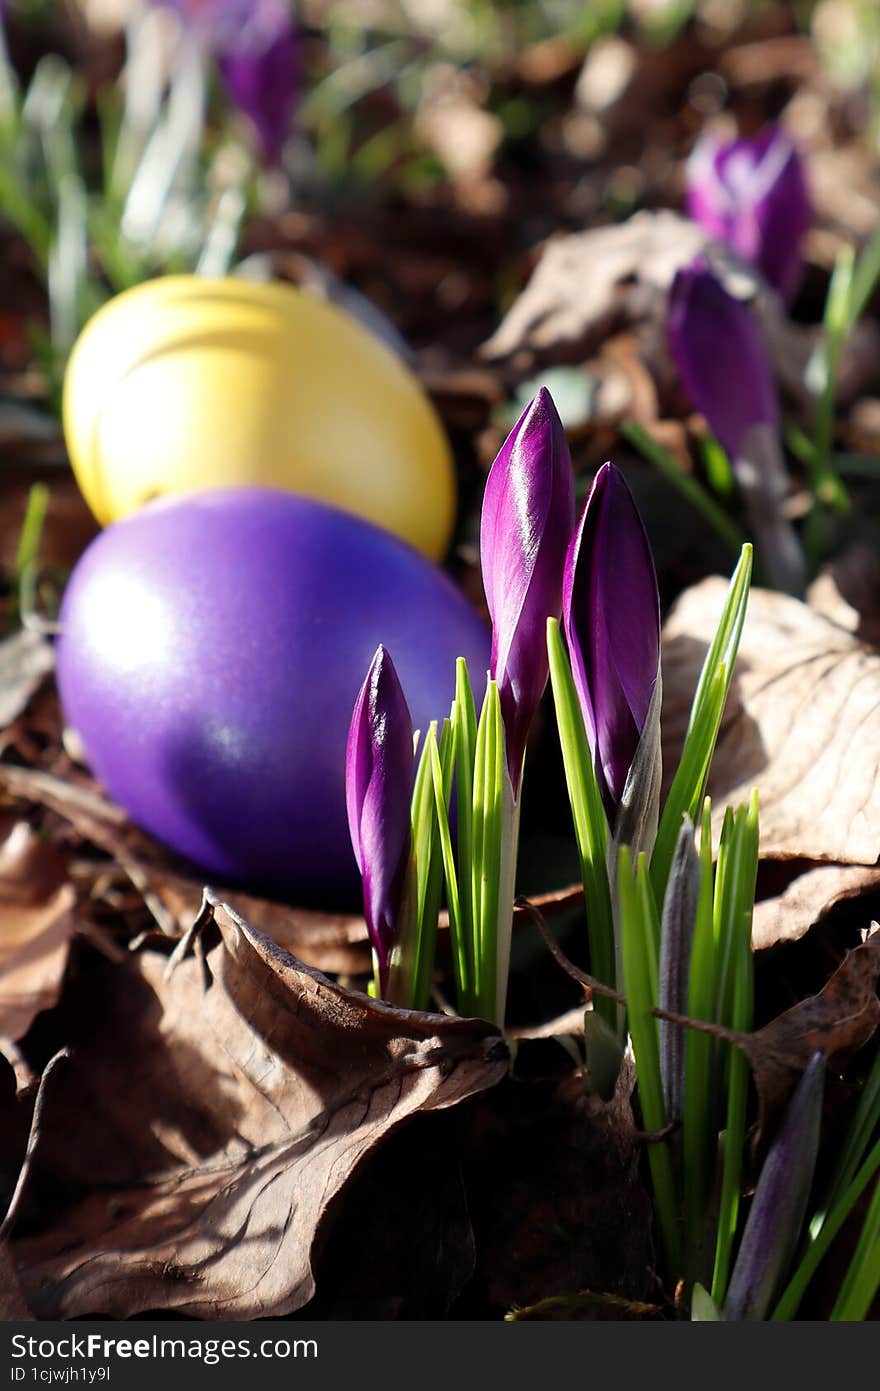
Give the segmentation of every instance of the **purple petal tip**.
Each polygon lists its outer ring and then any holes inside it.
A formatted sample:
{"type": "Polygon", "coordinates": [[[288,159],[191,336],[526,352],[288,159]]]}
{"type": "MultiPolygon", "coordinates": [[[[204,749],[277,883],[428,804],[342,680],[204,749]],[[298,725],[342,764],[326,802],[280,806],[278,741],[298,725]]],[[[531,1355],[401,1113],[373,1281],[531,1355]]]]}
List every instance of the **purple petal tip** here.
{"type": "Polygon", "coordinates": [[[600,786],[609,816],[613,820],[646,721],[659,670],[660,638],[659,594],[650,544],[632,494],[622,473],[609,461],[597,473],[567,555],[563,593],[563,622],[575,683],[600,786]]]}
{"type": "Polygon", "coordinates": [[[410,844],[410,806],[414,768],[413,733],[410,712],[392,660],[386,649],[379,645],[355,703],[348,738],[346,762],[346,802],[352,844],[363,882],[365,915],[370,938],[379,961],[381,982],[385,983],[391,951],[397,936],[410,844]]]}
{"type": "Polygon", "coordinates": [[[542,386],[520,417],[494,461],[486,484],[481,522],[481,556],[484,587],[493,627],[491,673],[498,683],[507,740],[508,764],[514,791],[518,793],[527,734],[548,678],[545,632],[547,617],[560,617],[563,561],[573,522],[573,475],[566,435],[550,392],[542,386]]]}

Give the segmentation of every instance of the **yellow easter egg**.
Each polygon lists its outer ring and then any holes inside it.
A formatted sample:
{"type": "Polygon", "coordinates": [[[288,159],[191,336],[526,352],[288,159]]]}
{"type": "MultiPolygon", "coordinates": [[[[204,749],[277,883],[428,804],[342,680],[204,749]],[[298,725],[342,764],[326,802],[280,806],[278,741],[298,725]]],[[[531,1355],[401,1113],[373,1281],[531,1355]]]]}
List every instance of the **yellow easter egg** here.
{"type": "Polygon", "coordinates": [[[87,323],[71,354],[64,383],[63,423],[70,459],[82,493],[101,524],[120,519],[155,496],[240,485],[277,487],[325,501],[363,517],[405,539],[431,558],[440,559],[449,544],[455,513],[455,478],[449,446],[435,410],[414,376],[395,354],[341,309],[286,284],[173,275],[148,281],[112,299],[87,323]]]}

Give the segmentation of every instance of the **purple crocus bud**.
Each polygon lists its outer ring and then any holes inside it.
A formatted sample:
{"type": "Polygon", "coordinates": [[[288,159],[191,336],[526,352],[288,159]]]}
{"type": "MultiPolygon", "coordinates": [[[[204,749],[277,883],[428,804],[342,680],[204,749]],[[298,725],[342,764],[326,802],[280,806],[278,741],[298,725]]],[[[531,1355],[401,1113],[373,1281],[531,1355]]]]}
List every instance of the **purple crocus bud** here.
{"type": "Polygon", "coordinates": [[[773,586],[796,594],[802,592],[805,572],[800,543],[784,512],[788,481],[780,443],[780,414],[774,378],[766,342],[750,305],[732,295],[720,282],[705,257],[700,257],[677,273],[670,292],[667,320],[668,344],[687,395],[728,454],[745,499],[762,567],[773,586]]]}
{"type": "Polygon", "coordinates": [[[356,701],[349,730],[346,759],[346,800],[351,841],[363,882],[364,911],[370,939],[378,960],[380,986],[385,993],[391,952],[399,933],[411,838],[410,808],[414,770],[413,728],[409,709],[392,660],[382,645],[377,650],[356,701]]]}
{"type": "Polygon", "coordinates": [[[281,0],[262,0],[253,8],[252,16],[236,38],[226,40],[217,53],[217,62],[230,98],[252,123],[256,132],[262,157],[266,163],[279,163],[297,94],[298,78],[298,35],[289,7],[281,0]]]}
{"type": "Polygon", "coordinates": [[[290,4],[285,0],[157,0],[176,12],[184,24],[198,34],[205,49],[214,53],[230,99],[254,126],[263,160],[270,163],[279,161],[297,94],[298,80],[298,33],[290,4]]]}
{"type": "Polygon", "coordinates": [[[518,798],[527,734],[548,680],[549,666],[545,639],[547,618],[560,616],[563,560],[574,519],[573,471],[565,432],[549,391],[542,387],[518,420],[493,463],[485,489],[481,522],[481,561],[484,587],[492,623],[491,674],[498,684],[506,736],[508,765],[514,796],[518,798]]]}
{"type": "Polygon", "coordinates": [[[755,265],[788,303],[792,300],[799,286],[802,270],[800,244],[812,221],[812,208],[801,158],[795,146],[779,128],[771,125],[754,138],[725,141],[706,133],[696,144],[687,166],[687,206],[689,214],[713,236],[728,243],[739,256],[755,265]]]}
{"type": "Polygon", "coordinates": [[[825,1076],[825,1054],[814,1053],[789,1103],[779,1131],[765,1158],[731,1278],[724,1308],[726,1321],[763,1320],[799,1241],[810,1192],[819,1144],[825,1076]]]}
{"type": "Polygon", "coordinates": [[[764,337],[749,304],[732,296],[716,277],[705,257],[700,257],[676,274],[670,293],[667,321],[668,342],[686,392],[734,462],[741,455],[745,434],[756,426],[768,426],[777,435],[779,430],[779,409],[772,369],[764,337]]]}
{"type": "Polygon", "coordinates": [[[634,500],[622,474],[609,462],[598,471],[567,554],[563,588],[563,621],[572,667],[572,673],[606,810],[613,828],[629,773],[647,722],[659,676],[660,648],[660,616],[657,580],[650,545],[634,500]]]}

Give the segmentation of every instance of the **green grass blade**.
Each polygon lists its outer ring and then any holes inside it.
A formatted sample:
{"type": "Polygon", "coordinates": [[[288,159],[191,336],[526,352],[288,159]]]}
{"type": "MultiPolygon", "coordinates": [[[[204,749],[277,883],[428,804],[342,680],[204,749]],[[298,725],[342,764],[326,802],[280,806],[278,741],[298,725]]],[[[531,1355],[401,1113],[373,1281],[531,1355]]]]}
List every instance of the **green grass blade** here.
{"type": "Polygon", "coordinates": [[[25,515],[19,538],[15,561],[15,576],[19,582],[23,573],[34,565],[38,554],[49,504],[49,488],[44,483],[34,483],[29,491],[25,515]]]}
{"type": "MultiPolygon", "coordinates": [[[[724,860],[716,871],[716,886],[720,871],[723,881],[720,923],[716,921],[716,986],[715,1020],[745,1033],[752,1029],[754,998],[754,966],[751,939],[759,844],[758,795],[753,791],[748,805],[739,808],[732,823],[724,818],[729,841],[724,860]]],[[[725,1045],[719,1053],[724,1058],[727,1081],[727,1108],[721,1190],[712,1289],[712,1297],[719,1306],[724,1302],[739,1214],[750,1072],[746,1056],[739,1050],[725,1045]]]]}
{"type": "Polygon", "coordinates": [[[717,672],[686,742],[660,820],[651,863],[653,884],[658,903],[663,901],[678,835],[685,816],[698,817],[706,786],[714,741],[714,733],[720,725],[727,688],[727,675],[723,665],[717,672]]]}
{"type": "MultiPolygon", "coordinates": [[[[705,1233],[705,1221],[709,1191],[710,1156],[714,1151],[714,1138],[708,1122],[712,1111],[710,1094],[713,1047],[711,1036],[688,1028],[685,1039],[685,1098],[683,1124],[683,1153],[685,1238],[688,1258],[685,1274],[694,1274],[705,1233]]],[[[688,1013],[691,1018],[711,1021],[714,1003],[716,950],[713,923],[714,882],[711,827],[711,804],[707,798],[702,815],[700,855],[701,878],[689,976],[688,1013]]]]}
{"type": "MultiPolygon", "coordinates": [[[[825,1210],[829,1211],[849,1186],[880,1124],[880,1047],[875,1052],[874,1060],[865,1082],[833,1175],[829,1187],[825,1203],[825,1210]]],[[[821,1217],[816,1224],[816,1231],[821,1223],[821,1217]]]]}
{"type": "MultiPolygon", "coordinates": [[[[503,802],[503,778],[505,763],[505,743],[498,688],[494,681],[489,681],[484,704],[485,730],[481,820],[483,832],[480,847],[480,859],[474,864],[479,876],[480,928],[478,968],[480,1011],[483,1017],[495,1020],[498,989],[500,887],[499,883],[504,829],[503,802]]],[[[477,810],[475,805],[475,826],[478,820],[477,810]]],[[[475,801],[477,785],[475,780],[475,801]]]]}
{"type": "Polygon", "coordinates": [[[880,277],[880,228],[873,233],[858,257],[852,277],[847,309],[846,332],[851,332],[867,307],[880,277]]]}
{"type": "Polygon", "coordinates": [[[757,793],[753,791],[749,805],[738,808],[731,825],[728,847],[716,870],[716,884],[721,880],[722,888],[718,915],[716,919],[716,941],[720,952],[717,979],[715,1022],[733,1027],[734,999],[740,958],[750,959],[751,925],[753,912],[758,858],[758,814],[757,793]]]}
{"type": "Polygon", "coordinates": [[[880,1183],[875,1189],[855,1252],[851,1260],[839,1294],[830,1316],[830,1321],[864,1321],[880,1285],[880,1183]]]}
{"type": "MultiPolygon", "coordinates": [[[[637,1065],[639,1094],[644,1126],[650,1132],[660,1132],[667,1125],[660,1070],[657,1022],[652,1013],[658,998],[658,978],[656,909],[644,854],[640,856],[635,880],[629,849],[621,846],[618,858],[618,885],[623,961],[627,992],[628,1023],[637,1065]]],[[[669,1275],[674,1278],[679,1272],[679,1238],[672,1158],[668,1141],[649,1142],[648,1154],[658,1226],[669,1275]]]]}
{"type": "Polygon", "coordinates": [[[721,1312],[709,1294],[701,1283],[695,1282],[692,1293],[691,1312],[691,1321],[722,1321],[721,1312]]]}
{"type": "Polygon", "coordinates": [[[438,834],[445,879],[453,963],[460,1012],[464,1015],[474,1014],[474,983],[469,973],[469,955],[462,922],[458,876],[452,844],[443,769],[435,735],[429,730],[426,746],[430,762],[438,834]]]}
{"type": "Polygon", "coordinates": [[[458,658],[456,665],[456,686],[453,710],[453,727],[457,814],[457,843],[461,897],[460,905],[461,927],[461,940],[468,962],[467,977],[471,991],[475,988],[476,966],[474,901],[472,884],[473,844],[473,789],[477,731],[476,715],[472,687],[465,658],[458,658]]]}
{"type": "MultiPolygon", "coordinates": [[[[426,1009],[429,1003],[431,980],[436,954],[437,927],[442,895],[444,872],[433,786],[432,758],[426,743],[419,761],[413,798],[412,839],[416,872],[416,925],[417,937],[413,963],[412,1008],[426,1009]]],[[[442,770],[444,805],[448,806],[453,772],[453,744],[450,721],[445,720],[439,742],[439,756],[442,770]]],[[[435,721],[428,730],[436,743],[437,726],[435,721]]]]}
{"type": "MultiPolygon", "coordinates": [[[[607,869],[608,826],[567,656],[564,650],[557,620],[551,618],[546,625],[550,674],[566,778],[580,860],[587,918],[591,971],[596,978],[613,987],[616,975],[613,919],[607,869]]],[[[597,997],[593,1006],[609,1025],[615,1027],[617,1007],[614,1002],[597,997]]]]}
{"type": "Polygon", "coordinates": [[[696,822],[706,787],[711,762],[744,625],[752,571],[752,546],[745,545],[731,580],[727,598],[712,642],[706,656],[693,700],[684,747],[661,818],[652,859],[652,878],[658,903],[662,903],[669,871],[683,817],[686,812],[696,822]]]}
{"type": "MultiPolygon", "coordinates": [[[[722,1182],[711,1297],[720,1308],[723,1304],[727,1289],[733,1246],[738,1224],[743,1164],[746,1137],[747,1107],[750,1071],[747,1059],[740,1050],[734,1049],[730,1055],[722,1182]]],[[[733,1013],[734,1027],[747,1033],[752,1027],[754,990],[751,953],[740,953],[737,965],[733,1013]]]]}
{"type": "Polygon", "coordinates": [[[723,509],[691,473],[686,473],[675,458],[636,421],[624,421],[620,428],[621,435],[662,473],[671,486],[695,508],[735,555],[739,552],[745,541],[743,534],[723,509]]]}
{"type": "MultiPolygon", "coordinates": [[[[424,1008],[423,1004],[417,1002],[417,982],[423,973],[422,957],[428,946],[425,933],[430,930],[426,922],[426,913],[429,907],[429,885],[431,874],[433,831],[436,820],[428,744],[429,737],[436,741],[438,725],[432,721],[418,760],[411,803],[411,846],[413,911],[411,929],[413,936],[408,994],[413,1008],[424,1008]]],[[[433,931],[436,936],[436,920],[433,931]]]]}
{"type": "Polygon", "coordinates": [[[485,962],[482,870],[484,861],[486,832],[485,824],[487,768],[489,756],[489,682],[487,684],[477,728],[474,763],[472,809],[472,837],[470,871],[471,897],[473,920],[472,959],[476,1000],[478,1004],[484,997],[483,968],[485,962]]]}
{"type": "Polygon", "coordinates": [[[728,683],[731,678],[744,624],[752,573],[753,549],[749,543],[742,547],[741,555],[730,581],[727,598],[700,675],[692,706],[689,724],[689,734],[711,685],[716,671],[723,663],[727,669],[728,683]]]}

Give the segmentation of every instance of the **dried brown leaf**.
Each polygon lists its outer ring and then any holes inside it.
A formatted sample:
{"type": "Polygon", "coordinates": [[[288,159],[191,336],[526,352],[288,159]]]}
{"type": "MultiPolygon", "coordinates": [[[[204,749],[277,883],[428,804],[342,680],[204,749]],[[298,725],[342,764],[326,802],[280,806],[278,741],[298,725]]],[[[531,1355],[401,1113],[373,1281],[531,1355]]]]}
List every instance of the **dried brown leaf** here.
{"type": "Polygon", "coordinates": [[[13,1258],[7,1242],[0,1242],[0,1321],[19,1321],[32,1320],[33,1317],[19,1283],[13,1258]]]}
{"type": "Polygon", "coordinates": [[[547,243],[529,282],[482,351],[491,359],[506,358],[525,349],[535,352],[547,352],[566,345],[598,343],[616,323],[626,323],[644,315],[647,303],[656,308],[656,295],[664,295],[678,269],[695,257],[707,244],[706,234],[696,224],[669,211],[641,213],[623,223],[559,237],[547,243]],[[642,314],[638,313],[633,288],[641,290],[642,314]]]}
{"type": "Polygon", "coordinates": [[[756,903],[753,920],[752,941],[755,950],[763,950],[782,942],[791,942],[800,939],[814,926],[822,922],[835,907],[845,902],[870,895],[872,903],[880,892],[880,869],[856,866],[823,865],[811,869],[797,876],[780,894],[756,903]]]}
{"type": "Polygon", "coordinates": [[[482,108],[473,100],[461,92],[447,91],[423,104],[418,111],[414,126],[415,137],[442,161],[452,178],[466,178],[487,173],[491,167],[497,149],[503,138],[504,128],[498,116],[482,108]]]}
{"type": "Polygon", "coordinates": [[[54,652],[46,637],[30,629],[22,628],[0,643],[0,731],[12,724],[25,708],[54,665],[54,652]]]}
{"type": "Polygon", "coordinates": [[[811,608],[870,644],[880,647],[880,559],[874,549],[860,543],[852,546],[829,564],[811,585],[807,594],[807,602],[811,608]]]}
{"type": "Polygon", "coordinates": [[[763,1131],[769,1114],[778,1114],[815,1052],[822,1051],[829,1058],[843,1059],[856,1052],[871,1039],[880,1023],[880,1003],[876,991],[880,968],[880,932],[875,931],[864,944],[847,952],[842,962],[819,993],[799,1002],[759,1030],[738,1040],[752,1067],[760,1102],[763,1131]]]}
{"type": "Polygon", "coordinates": [[[811,197],[816,207],[817,222],[843,229],[849,236],[869,237],[876,228],[880,205],[876,175],[876,159],[860,140],[846,145],[836,143],[823,150],[813,151],[808,168],[811,197]]]}
{"type": "Polygon", "coordinates": [[[92,999],[72,1002],[72,1055],[63,1082],[50,1099],[31,1192],[33,1209],[57,1208],[44,1230],[14,1243],[22,1286],[38,1317],[76,1317],[90,1312],[125,1318],[148,1308],[177,1309],[195,1317],[249,1318],[289,1313],[306,1303],[314,1290],[311,1254],[319,1224],[357,1166],[391,1130],[412,1114],[447,1108],[496,1083],[507,1071],[508,1052],[497,1030],[483,1022],[402,1011],[344,990],[287,954],[220,903],[210,905],[195,952],[167,973],[165,957],[149,952],[123,967],[101,963],[92,973],[92,999]]]}
{"type": "Polygon", "coordinates": [[[58,999],[67,959],[69,943],[75,928],[76,891],[67,880],[64,860],[53,846],[41,841],[26,822],[17,822],[0,845],[0,1035],[15,1040],[25,1036],[36,1014],[53,1006],[58,999]]]}
{"type": "MultiPolygon", "coordinates": [[[[676,212],[644,210],[622,223],[554,238],[545,245],[532,277],[482,351],[491,361],[525,353],[546,358],[569,356],[574,348],[585,351],[597,348],[613,331],[635,328],[645,334],[643,349],[659,377],[670,375],[664,332],[667,294],[676,273],[702,252],[709,256],[716,272],[735,295],[753,302],[761,320],[776,370],[787,391],[796,399],[805,400],[803,374],[816,338],[813,330],[789,321],[777,296],[769,292],[755,269],[737,260],[727,247],[711,241],[701,227],[676,212]]],[[[845,354],[840,371],[850,372],[849,355],[845,354]]]]}
{"type": "MultiPolygon", "coordinates": [[[[880,655],[845,630],[797,600],[759,588],[752,593],[732,685],[708,784],[719,820],[725,804],[745,801],[752,787],[759,788],[762,856],[875,865],[880,853],[880,655]]],[[[723,605],[727,584],[714,577],[683,593],[663,628],[663,703],[664,769],[676,769],[697,677],[723,605]]]]}

